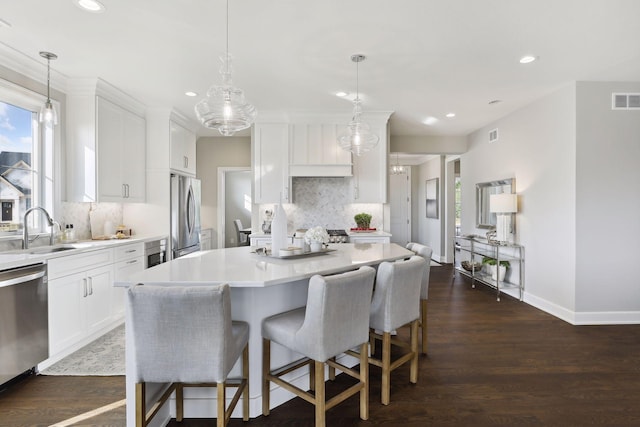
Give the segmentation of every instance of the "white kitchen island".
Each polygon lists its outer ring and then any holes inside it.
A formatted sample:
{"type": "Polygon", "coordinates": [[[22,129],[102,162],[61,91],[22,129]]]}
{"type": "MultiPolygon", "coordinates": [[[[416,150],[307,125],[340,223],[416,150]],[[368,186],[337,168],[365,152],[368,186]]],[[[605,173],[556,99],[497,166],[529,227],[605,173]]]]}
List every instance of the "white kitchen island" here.
{"type": "MultiPolygon", "coordinates": [[[[252,247],[241,247],[198,252],[154,267],[131,276],[127,282],[116,282],[116,286],[129,286],[139,283],[168,286],[194,286],[227,283],[231,286],[232,314],[233,319],[247,321],[250,325],[250,414],[252,418],[261,415],[261,373],[262,353],[261,322],[266,317],[306,305],[308,279],[315,274],[328,275],[352,270],[364,265],[375,266],[384,261],[391,261],[408,257],[413,253],[395,244],[366,244],[336,244],[329,247],[336,250],[316,255],[301,256],[282,259],[255,254],[252,247]]],[[[187,388],[185,392],[185,418],[216,418],[215,390],[210,388],[187,388]]],[[[127,426],[134,427],[135,404],[134,383],[131,377],[135,349],[127,326],[126,340],[127,376],[127,426]]],[[[301,356],[273,343],[271,361],[273,367],[282,366],[301,356]]],[[[273,408],[296,396],[272,384],[271,402],[273,408]]],[[[152,426],[164,426],[169,418],[175,415],[173,405],[166,405],[153,421],[152,426]]],[[[299,370],[288,378],[302,388],[308,388],[307,370],[299,370]]],[[[239,375],[239,366],[235,365],[230,377],[239,375]]],[[[241,417],[240,405],[232,417],[241,417]]],[[[154,397],[154,389],[149,386],[148,395],[154,397]]],[[[155,393],[160,393],[163,385],[158,385],[155,393]]],[[[127,311],[126,320],[131,315],[127,311]]]]}

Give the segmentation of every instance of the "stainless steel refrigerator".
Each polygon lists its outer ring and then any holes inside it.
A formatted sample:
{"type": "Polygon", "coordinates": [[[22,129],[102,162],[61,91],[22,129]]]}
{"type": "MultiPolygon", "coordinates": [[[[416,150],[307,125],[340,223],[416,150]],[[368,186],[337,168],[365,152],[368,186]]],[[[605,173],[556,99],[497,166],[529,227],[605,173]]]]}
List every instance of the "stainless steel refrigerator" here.
{"type": "Polygon", "coordinates": [[[199,238],[200,230],[200,214],[201,194],[200,181],[197,179],[172,173],[171,178],[171,256],[172,259],[200,250],[200,242],[199,238]]]}

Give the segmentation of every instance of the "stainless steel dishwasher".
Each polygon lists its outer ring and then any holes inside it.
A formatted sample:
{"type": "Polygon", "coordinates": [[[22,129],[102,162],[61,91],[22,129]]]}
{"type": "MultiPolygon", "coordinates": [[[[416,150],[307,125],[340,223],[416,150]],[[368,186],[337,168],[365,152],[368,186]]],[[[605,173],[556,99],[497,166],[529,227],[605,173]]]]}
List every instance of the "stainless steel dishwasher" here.
{"type": "Polygon", "coordinates": [[[47,264],[34,264],[0,271],[0,386],[15,377],[32,369],[49,356],[48,329],[47,264]]]}

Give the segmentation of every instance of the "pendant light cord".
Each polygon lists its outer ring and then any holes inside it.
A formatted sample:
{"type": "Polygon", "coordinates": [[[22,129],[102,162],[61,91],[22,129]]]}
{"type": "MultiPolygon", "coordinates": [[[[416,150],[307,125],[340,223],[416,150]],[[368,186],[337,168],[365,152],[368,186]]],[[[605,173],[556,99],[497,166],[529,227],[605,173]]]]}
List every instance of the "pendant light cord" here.
{"type": "Polygon", "coordinates": [[[47,102],[50,102],[50,58],[47,58],[47,102]]]}
{"type": "Polygon", "coordinates": [[[227,0],[226,3],[226,62],[226,66],[227,76],[229,73],[229,0],[227,0]]]}

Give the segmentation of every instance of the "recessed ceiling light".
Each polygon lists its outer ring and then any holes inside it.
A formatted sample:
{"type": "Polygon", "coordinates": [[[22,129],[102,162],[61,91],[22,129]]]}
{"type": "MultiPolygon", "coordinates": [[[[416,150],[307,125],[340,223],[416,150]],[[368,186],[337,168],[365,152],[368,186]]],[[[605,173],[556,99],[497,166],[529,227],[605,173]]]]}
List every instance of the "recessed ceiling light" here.
{"type": "Polygon", "coordinates": [[[452,118],[456,116],[456,114],[452,112],[451,113],[447,113],[446,116],[448,118],[452,118]]]}
{"type": "Polygon", "coordinates": [[[0,19],[0,27],[4,27],[9,28],[12,26],[9,22],[3,19],[0,19]]]}
{"type": "Polygon", "coordinates": [[[501,100],[495,99],[497,100],[492,100],[488,102],[489,105],[496,104],[502,102],[501,100]]]}
{"type": "Polygon", "coordinates": [[[429,126],[432,126],[439,122],[439,121],[436,117],[428,116],[430,117],[426,117],[423,121],[423,123],[429,126]]]}
{"type": "Polygon", "coordinates": [[[338,97],[343,97],[347,96],[347,93],[342,91],[338,92],[337,91],[335,95],[338,97]]]}
{"type": "Polygon", "coordinates": [[[528,56],[524,56],[518,61],[522,64],[527,64],[536,61],[538,58],[536,56],[526,55],[528,56]]]}
{"type": "Polygon", "coordinates": [[[189,91],[185,92],[185,95],[190,97],[194,97],[197,96],[197,93],[192,91],[189,91]]]}
{"type": "Polygon", "coordinates": [[[74,2],[77,6],[86,11],[94,13],[101,13],[105,11],[105,6],[97,0],[74,0],[74,2]]]}

